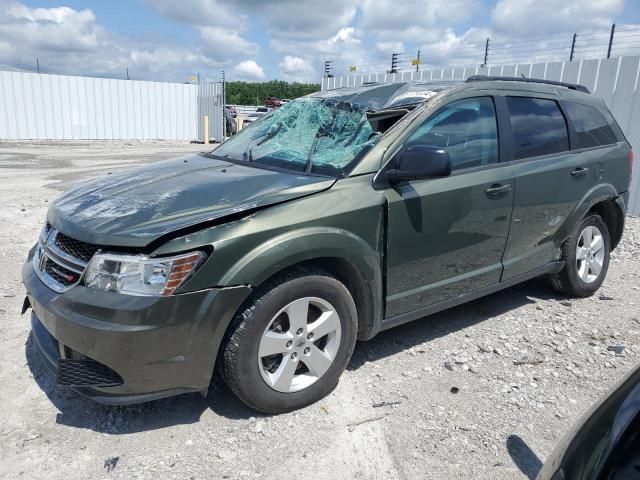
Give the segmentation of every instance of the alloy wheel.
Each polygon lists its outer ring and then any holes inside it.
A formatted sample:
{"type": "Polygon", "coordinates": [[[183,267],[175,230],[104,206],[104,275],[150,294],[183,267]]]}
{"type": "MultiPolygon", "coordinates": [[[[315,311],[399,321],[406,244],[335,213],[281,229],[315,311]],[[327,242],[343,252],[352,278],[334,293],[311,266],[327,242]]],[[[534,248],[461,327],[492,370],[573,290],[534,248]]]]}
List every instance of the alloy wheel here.
{"type": "Polygon", "coordinates": [[[576,263],[578,275],[583,282],[587,283],[591,283],[597,280],[603,268],[605,257],[605,246],[603,236],[601,232],[596,226],[590,225],[581,232],[576,249],[576,263]]]}
{"type": "Polygon", "coordinates": [[[279,311],[270,321],[261,338],[258,350],[258,366],[263,379],[272,388],[277,391],[287,393],[299,391],[309,387],[321,378],[331,366],[339,350],[341,338],[341,322],[336,310],[328,301],[315,297],[304,297],[291,302],[279,311]]]}

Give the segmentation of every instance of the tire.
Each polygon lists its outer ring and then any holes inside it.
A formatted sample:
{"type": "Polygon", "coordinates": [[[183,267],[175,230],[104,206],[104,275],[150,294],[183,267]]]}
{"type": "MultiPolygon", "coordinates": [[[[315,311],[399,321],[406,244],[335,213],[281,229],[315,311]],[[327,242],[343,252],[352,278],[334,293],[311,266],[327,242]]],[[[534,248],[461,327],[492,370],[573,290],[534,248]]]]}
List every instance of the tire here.
{"type": "MultiPolygon", "coordinates": [[[[587,297],[593,295],[601,286],[606,276],[608,270],[610,250],[610,238],[608,228],[600,216],[596,214],[590,214],[576,225],[572,234],[565,242],[562,247],[562,259],[567,263],[562,271],[551,277],[551,283],[554,289],[562,293],[578,297],[587,297]],[[591,251],[586,253],[587,258],[592,256],[592,263],[594,270],[578,258],[578,248],[584,245],[583,233],[588,229],[592,230],[592,239],[598,238],[593,233],[598,232],[602,239],[602,249],[597,251],[593,246],[591,251]],[[597,261],[601,254],[601,262],[597,261]]],[[[584,255],[583,251],[580,256],[584,255]]]]}
{"type": "Polygon", "coordinates": [[[234,394],[251,408],[269,414],[283,413],[307,406],[323,398],[335,388],[353,352],[357,335],[357,314],[355,304],[347,288],[330,274],[317,269],[296,269],[277,278],[255,292],[232,322],[226,334],[222,357],[222,371],[225,381],[234,394]],[[267,356],[273,349],[282,352],[267,356]],[[273,348],[267,340],[274,339],[273,348]],[[320,335],[334,327],[331,333],[320,335]],[[294,376],[288,384],[289,375],[294,376]],[[321,323],[324,329],[317,329],[321,323]]]}

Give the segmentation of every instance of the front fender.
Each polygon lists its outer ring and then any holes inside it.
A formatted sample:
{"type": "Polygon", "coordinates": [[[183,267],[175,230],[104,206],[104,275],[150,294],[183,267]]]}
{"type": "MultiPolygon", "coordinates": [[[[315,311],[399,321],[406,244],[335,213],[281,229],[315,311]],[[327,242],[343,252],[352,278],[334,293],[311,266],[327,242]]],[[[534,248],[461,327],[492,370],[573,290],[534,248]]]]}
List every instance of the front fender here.
{"type": "Polygon", "coordinates": [[[327,258],[344,260],[356,268],[361,275],[369,294],[369,298],[372,303],[372,319],[366,319],[372,337],[377,331],[382,317],[382,277],[380,256],[367,242],[350,232],[340,228],[322,227],[310,227],[291,231],[272,238],[251,250],[236,262],[224,275],[221,280],[221,285],[247,285],[258,286],[269,278],[287,268],[305,261],[327,258]]]}
{"type": "MultiPolygon", "coordinates": [[[[595,204],[604,201],[617,199],[619,195],[613,185],[607,183],[603,183],[595,186],[587,191],[567,217],[562,225],[556,232],[554,236],[554,244],[560,246],[570,236],[574,227],[587,213],[595,204]]],[[[616,202],[616,206],[620,207],[619,202],[616,202]]]]}

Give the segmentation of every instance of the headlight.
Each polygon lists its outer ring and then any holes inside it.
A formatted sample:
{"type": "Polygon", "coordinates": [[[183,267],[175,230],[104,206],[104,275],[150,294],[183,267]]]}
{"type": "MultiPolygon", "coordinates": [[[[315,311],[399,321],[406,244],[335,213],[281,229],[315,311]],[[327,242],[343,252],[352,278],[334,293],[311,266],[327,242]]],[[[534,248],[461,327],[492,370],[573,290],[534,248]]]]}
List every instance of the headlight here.
{"type": "Polygon", "coordinates": [[[86,270],[84,283],[87,287],[130,295],[145,296],[166,296],[170,295],[185,282],[188,277],[195,271],[205,257],[204,253],[196,251],[181,255],[171,257],[151,258],[144,256],[140,256],[109,254],[95,254],[86,270]]]}

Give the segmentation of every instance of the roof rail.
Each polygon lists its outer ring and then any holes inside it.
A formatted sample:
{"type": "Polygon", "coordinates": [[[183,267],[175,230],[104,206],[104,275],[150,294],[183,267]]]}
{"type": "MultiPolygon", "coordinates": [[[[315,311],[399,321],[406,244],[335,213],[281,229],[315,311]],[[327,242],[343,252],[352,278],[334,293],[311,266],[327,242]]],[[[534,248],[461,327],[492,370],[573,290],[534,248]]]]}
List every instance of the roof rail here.
{"type": "Polygon", "coordinates": [[[590,94],[590,90],[586,87],[582,85],[564,82],[550,80],[521,77],[495,76],[479,75],[469,76],[465,82],[490,81],[509,81],[531,83],[546,84],[565,87],[574,90],[590,94]]]}

